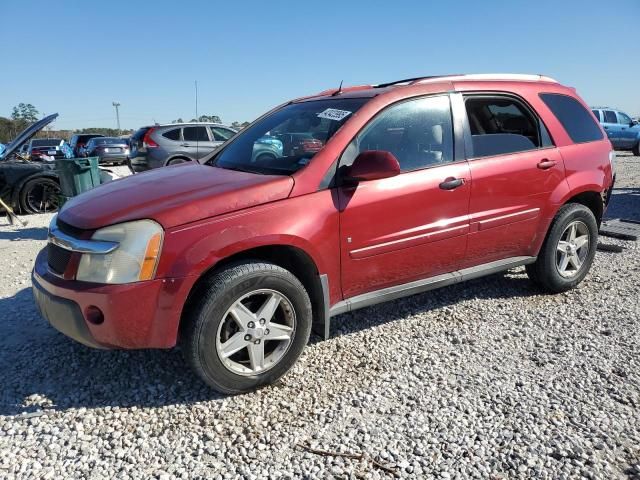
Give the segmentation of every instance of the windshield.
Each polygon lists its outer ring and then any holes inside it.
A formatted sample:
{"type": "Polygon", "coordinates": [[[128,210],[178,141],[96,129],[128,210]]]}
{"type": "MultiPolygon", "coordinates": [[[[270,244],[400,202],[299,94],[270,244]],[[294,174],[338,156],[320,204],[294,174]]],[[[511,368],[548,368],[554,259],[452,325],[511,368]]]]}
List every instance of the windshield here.
{"type": "Polygon", "coordinates": [[[207,163],[222,168],[266,174],[291,174],[309,164],[314,155],[318,153],[341,126],[366,102],[369,98],[343,99],[333,99],[296,103],[285,106],[246,129],[229,145],[207,163]]]}

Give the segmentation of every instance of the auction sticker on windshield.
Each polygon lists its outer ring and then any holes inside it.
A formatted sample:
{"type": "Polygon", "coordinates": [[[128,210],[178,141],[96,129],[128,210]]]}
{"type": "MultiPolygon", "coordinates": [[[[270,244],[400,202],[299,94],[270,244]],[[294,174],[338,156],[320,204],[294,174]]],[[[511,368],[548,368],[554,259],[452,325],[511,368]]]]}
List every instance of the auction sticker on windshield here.
{"type": "Polygon", "coordinates": [[[349,111],[329,108],[317,114],[317,117],[337,121],[341,121],[353,112],[349,111]]]}

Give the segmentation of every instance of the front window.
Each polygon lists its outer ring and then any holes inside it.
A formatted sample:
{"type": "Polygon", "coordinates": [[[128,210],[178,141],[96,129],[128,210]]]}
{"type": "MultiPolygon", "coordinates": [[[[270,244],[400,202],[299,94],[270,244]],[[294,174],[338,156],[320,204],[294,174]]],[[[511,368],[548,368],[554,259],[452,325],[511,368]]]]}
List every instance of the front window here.
{"type": "Polygon", "coordinates": [[[368,99],[364,98],[352,99],[337,99],[332,99],[302,102],[290,104],[269,115],[246,129],[234,140],[208,163],[218,167],[264,174],[291,174],[309,164],[314,156],[323,149],[326,143],[338,130],[368,99]]]}

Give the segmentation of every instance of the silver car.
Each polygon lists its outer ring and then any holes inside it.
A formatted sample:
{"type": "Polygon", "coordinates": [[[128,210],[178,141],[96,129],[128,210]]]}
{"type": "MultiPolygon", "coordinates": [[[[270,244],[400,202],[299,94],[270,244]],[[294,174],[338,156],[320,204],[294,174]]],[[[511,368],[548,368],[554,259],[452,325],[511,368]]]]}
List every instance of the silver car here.
{"type": "Polygon", "coordinates": [[[229,138],[236,134],[235,130],[225,125],[212,123],[175,123],[177,124],[158,125],[142,127],[131,137],[130,146],[129,164],[132,171],[138,172],[189,161],[198,161],[212,152],[229,138]]]}

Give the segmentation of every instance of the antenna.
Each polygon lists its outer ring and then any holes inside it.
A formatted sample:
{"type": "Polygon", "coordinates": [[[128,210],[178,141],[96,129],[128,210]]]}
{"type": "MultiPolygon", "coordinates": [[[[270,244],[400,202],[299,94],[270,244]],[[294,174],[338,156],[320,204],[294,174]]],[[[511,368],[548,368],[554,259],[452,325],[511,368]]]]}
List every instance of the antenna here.
{"type": "Polygon", "coordinates": [[[341,80],[338,90],[331,95],[333,96],[341,95],[342,91],[343,80],[341,80]]]}
{"type": "Polygon", "coordinates": [[[196,123],[199,119],[198,114],[198,83],[196,79],[195,82],[195,115],[196,123]]]}

